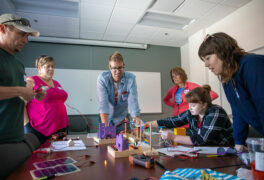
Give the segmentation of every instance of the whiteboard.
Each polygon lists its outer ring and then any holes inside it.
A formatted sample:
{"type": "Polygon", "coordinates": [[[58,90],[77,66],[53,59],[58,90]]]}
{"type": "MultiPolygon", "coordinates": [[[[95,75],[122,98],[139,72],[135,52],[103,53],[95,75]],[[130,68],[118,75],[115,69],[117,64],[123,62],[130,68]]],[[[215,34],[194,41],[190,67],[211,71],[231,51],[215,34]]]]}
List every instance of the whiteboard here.
{"type": "MultiPolygon", "coordinates": [[[[90,70],[68,69],[55,69],[53,79],[59,82],[63,88],[68,94],[68,98],[66,104],[76,109],[73,109],[67,106],[68,115],[91,114],[98,114],[97,95],[96,88],[97,78],[104,70],[90,70]]],[[[136,75],[136,79],[137,85],[139,106],[141,110],[141,113],[162,113],[161,102],[161,72],[131,72],[136,75]]],[[[25,68],[26,74],[28,76],[33,76],[38,74],[36,68],[25,68]]]]}

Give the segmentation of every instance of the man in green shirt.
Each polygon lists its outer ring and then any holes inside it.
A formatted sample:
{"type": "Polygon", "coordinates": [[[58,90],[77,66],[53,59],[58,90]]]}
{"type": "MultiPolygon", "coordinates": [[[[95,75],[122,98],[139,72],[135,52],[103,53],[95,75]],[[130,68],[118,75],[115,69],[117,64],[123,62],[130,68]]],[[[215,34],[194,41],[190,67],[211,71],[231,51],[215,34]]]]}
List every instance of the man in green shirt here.
{"type": "Polygon", "coordinates": [[[32,151],[39,145],[34,136],[30,135],[28,136],[24,136],[23,122],[24,114],[24,103],[32,99],[35,95],[33,90],[25,87],[25,70],[23,64],[14,56],[15,52],[21,51],[24,46],[28,41],[28,36],[39,36],[39,32],[31,28],[28,20],[12,14],[4,14],[0,16],[0,161],[2,165],[0,169],[0,178],[5,179],[13,170],[30,156],[32,151]]]}

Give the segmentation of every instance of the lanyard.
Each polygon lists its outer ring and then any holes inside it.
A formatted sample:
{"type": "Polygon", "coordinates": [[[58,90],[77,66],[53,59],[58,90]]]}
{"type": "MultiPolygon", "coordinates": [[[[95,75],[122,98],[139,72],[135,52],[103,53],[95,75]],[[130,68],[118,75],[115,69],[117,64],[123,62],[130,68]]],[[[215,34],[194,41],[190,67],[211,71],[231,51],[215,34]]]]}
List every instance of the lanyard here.
{"type": "Polygon", "coordinates": [[[239,100],[240,97],[238,93],[234,79],[232,77],[231,81],[232,87],[235,92],[236,95],[239,100]]]}

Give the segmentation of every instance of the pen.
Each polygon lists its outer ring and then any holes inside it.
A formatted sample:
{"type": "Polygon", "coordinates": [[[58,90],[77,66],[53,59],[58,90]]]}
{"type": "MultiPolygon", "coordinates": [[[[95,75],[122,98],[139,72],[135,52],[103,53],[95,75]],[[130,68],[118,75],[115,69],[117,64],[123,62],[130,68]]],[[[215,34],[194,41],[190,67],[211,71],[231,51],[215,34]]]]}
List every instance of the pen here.
{"type": "Polygon", "coordinates": [[[46,176],[40,178],[34,179],[37,180],[42,180],[55,178],[55,173],[54,175],[46,176]]]}
{"type": "Polygon", "coordinates": [[[207,158],[215,157],[219,157],[223,155],[206,155],[207,158]]]}
{"type": "Polygon", "coordinates": [[[163,169],[167,171],[168,169],[162,164],[158,161],[155,161],[156,164],[163,169]]]}
{"type": "Polygon", "coordinates": [[[202,149],[198,149],[196,150],[188,151],[188,153],[197,153],[201,151],[202,151],[202,149]]]}

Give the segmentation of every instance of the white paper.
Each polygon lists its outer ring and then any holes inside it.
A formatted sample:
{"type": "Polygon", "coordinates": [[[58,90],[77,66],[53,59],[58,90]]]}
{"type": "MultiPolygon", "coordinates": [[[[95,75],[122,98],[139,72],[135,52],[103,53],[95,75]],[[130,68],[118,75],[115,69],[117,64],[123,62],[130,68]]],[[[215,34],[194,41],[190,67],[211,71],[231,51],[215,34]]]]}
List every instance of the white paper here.
{"type": "Polygon", "coordinates": [[[194,151],[194,148],[192,148],[181,146],[176,146],[174,147],[170,147],[157,149],[157,151],[163,154],[165,154],[172,157],[176,155],[178,155],[185,154],[185,153],[194,151]],[[180,151],[182,152],[179,152],[180,151]]]}
{"type": "MultiPolygon", "coordinates": [[[[217,154],[217,149],[220,147],[215,147],[201,146],[196,146],[195,145],[194,150],[199,152],[196,153],[205,154],[217,154]]],[[[226,150],[227,150],[228,147],[222,147],[226,150]]]]}
{"type": "Polygon", "coordinates": [[[87,136],[87,138],[92,138],[97,137],[97,133],[88,133],[87,136]]]}
{"type": "Polygon", "coordinates": [[[58,141],[52,142],[50,147],[51,151],[55,152],[60,151],[65,151],[80,150],[85,150],[86,148],[86,147],[82,140],[74,140],[74,146],[70,146],[69,148],[68,143],[68,141],[58,141]]]}

